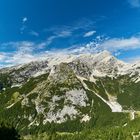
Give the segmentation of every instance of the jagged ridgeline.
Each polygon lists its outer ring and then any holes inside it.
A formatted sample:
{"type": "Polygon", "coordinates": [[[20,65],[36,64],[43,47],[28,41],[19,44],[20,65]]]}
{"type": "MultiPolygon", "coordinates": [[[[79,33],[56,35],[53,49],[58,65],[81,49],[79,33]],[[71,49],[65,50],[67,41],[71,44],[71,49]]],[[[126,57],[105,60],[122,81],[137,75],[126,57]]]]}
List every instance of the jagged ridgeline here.
{"type": "Polygon", "coordinates": [[[127,138],[129,140],[139,136],[140,124],[140,63],[134,64],[127,64],[118,60],[106,51],[98,54],[74,55],[63,55],[50,56],[44,61],[32,62],[32,63],[6,68],[0,70],[0,122],[7,122],[14,126],[19,132],[23,139],[70,139],[68,140],[75,139],[84,139],[88,137],[87,139],[101,139],[105,140],[112,139],[120,139],[122,140],[127,138]]]}

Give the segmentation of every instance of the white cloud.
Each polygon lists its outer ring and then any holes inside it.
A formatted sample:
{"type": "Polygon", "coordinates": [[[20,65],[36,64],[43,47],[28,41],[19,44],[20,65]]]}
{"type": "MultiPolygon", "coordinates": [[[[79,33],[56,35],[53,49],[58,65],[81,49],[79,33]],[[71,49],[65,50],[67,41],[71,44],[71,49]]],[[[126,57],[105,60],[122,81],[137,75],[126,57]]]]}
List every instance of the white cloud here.
{"type": "Polygon", "coordinates": [[[129,63],[135,63],[140,62],[140,56],[131,56],[133,57],[129,57],[123,58],[123,61],[125,61],[129,63]]]}
{"type": "Polygon", "coordinates": [[[139,8],[140,6],[140,0],[128,0],[128,1],[131,6],[135,8],[139,8]]]}
{"type": "Polygon", "coordinates": [[[138,37],[132,37],[131,38],[127,38],[127,39],[124,38],[120,39],[121,38],[115,38],[107,40],[100,44],[97,49],[102,50],[108,50],[112,52],[115,52],[119,50],[130,50],[140,48],[140,38],[138,37]]]}
{"type": "Polygon", "coordinates": [[[27,20],[27,17],[23,17],[22,22],[23,23],[27,22],[28,18],[27,20]]]}
{"type": "Polygon", "coordinates": [[[9,64],[14,65],[26,63],[37,60],[32,54],[26,53],[17,53],[13,55],[14,56],[8,57],[10,58],[5,61],[5,62],[9,64]]]}
{"type": "Polygon", "coordinates": [[[47,46],[51,44],[57,37],[53,35],[54,36],[49,36],[51,37],[47,38],[46,43],[47,46]]]}
{"type": "Polygon", "coordinates": [[[54,33],[56,37],[68,37],[72,35],[72,32],[67,30],[64,30],[57,32],[58,31],[54,32],[54,33]]]}
{"type": "Polygon", "coordinates": [[[10,48],[14,49],[14,51],[22,48],[22,50],[28,49],[29,50],[30,48],[30,51],[32,47],[32,49],[36,47],[33,47],[37,45],[33,42],[27,41],[20,41],[18,42],[9,42],[0,44],[0,47],[3,48],[7,49],[7,51],[9,47],[10,48]]]}
{"type": "Polygon", "coordinates": [[[0,46],[4,47],[7,51],[8,48],[13,48],[13,51],[11,52],[0,52],[0,67],[10,66],[26,63],[33,61],[38,61],[36,60],[44,59],[46,55],[45,56],[46,52],[39,52],[39,50],[40,50],[46,46],[46,42],[37,43],[28,41],[20,41],[18,42],[10,42],[1,44],[0,46]]]}
{"type": "Polygon", "coordinates": [[[39,36],[39,33],[35,31],[34,32],[33,30],[28,33],[31,35],[37,37],[39,36]]]}
{"type": "Polygon", "coordinates": [[[26,28],[27,28],[26,25],[27,20],[28,21],[27,17],[23,17],[22,20],[22,24],[20,29],[20,33],[23,34],[26,28]]]}
{"type": "Polygon", "coordinates": [[[27,27],[25,25],[21,25],[23,26],[20,28],[20,32],[22,35],[27,27]]]}
{"type": "Polygon", "coordinates": [[[56,33],[57,32],[66,31],[73,32],[78,30],[82,30],[86,31],[89,30],[94,27],[96,23],[98,20],[102,20],[104,18],[102,17],[97,17],[95,18],[91,20],[92,19],[83,18],[79,20],[76,21],[70,25],[56,26],[48,29],[44,29],[45,32],[51,32],[56,33]]]}
{"type": "Polygon", "coordinates": [[[44,29],[44,32],[50,33],[54,35],[63,36],[63,37],[66,36],[66,37],[71,35],[73,34],[72,38],[73,36],[73,39],[76,35],[76,37],[79,36],[81,37],[82,33],[81,35],[81,32],[79,32],[80,29],[80,31],[84,32],[89,31],[87,35],[85,35],[85,37],[88,36],[87,37],[91,35],[95,34],[96,31],[94,31],[90,30],[94,28],[96,23],[100,21],[105,19],[107,17],[101,16],[97,17],[92,17],[92,19],[83,18],[74,22],[70,25],[56,26],[48,29],[44,29]],[[62,35],[59,35],[60,34],[62,35]]]}
{"type": "MultiPolygon", "coordinates": [[[[94,53],[99,52],[105,50],[107,50],[111,52],[117,56],[121,54],[119,53],[125,51],[129,50],[140,49],[140,39],[139,37],[121,38],[114,38],[110,39],[101,37],[102,36],[99,37],[95,40],[86,44],[76,44],[70,47],[63,49],[59,49],[51,51],[46,52],[45,50],[41,51],[41,49],[42,49],[48,45],[47,43],[51,43],[57,36],[53,36],[49,38],[51,39],[40,43],[32,42],[28,41],[14,42],[5,43],[0,45],[0,46],[9,48],[7,47],[15,48],[15,50],[11,52],[7,52],[7,53],[0,52],[0,67],[1,65],[5,66],[14,65],[25,63],[42,59],[44,59],[50,54],[57,55],[58,53],[65,54],[73,54],[90,53],[94,53]],[[49,41],[51,41],[50,42],[46,42],[49,41]]],[[[135,56],[132,58],[126,58],[127,61],[135,61],[139,59],[139,57],[135,57],[135,56]]],[[[59,37],[64,37],[71,34],[66,33],[62,32],[59,37]]]]}
{"type": "Polygon", "coordinates": [[[19,64],[26,63],[36,60],[36,57],[32,54],[35,52],[33,52],[36,48],[37,50],[38,44],[36,44],[33,42],[26,41],[23,41],[19,42],[12,42],[1,44],[8,48],[9,47],[15,47],[15,50],[12,52],[4,53],[0,53],[4,55],[0,55],[0,61],[1,67],[3,63],[3,66],[10,66],[19,64]]]}
{"type": "Polygon", "coordinates": [[[86,33],[85,33],[84,37],[88,37],[92,36],[97,32],[95,31],[90,31],[86,33]]]}
{"type": "Polygon", "coordinates": [[[50,45],[54,40],[60,38],[64,38],[68,37],[72,35],[72,32],[70,31],[64,30],[62,31],[53,33],[55,34],[47,38],[46,43],[46,45],[50,45]]]}
{"type": "Polygon", "coordinates": [[[65,49],[65,52],[72,53],[77,53],[75,54],[84,53],[95,53],[100,52],[106,50],[112,53],[116,56],[118,56],[122,53],[121,52],[129,50],[140,49],[140,38],[138,37],[122,38],[114,38],[110,39],[106,37],[100,37],[102,36],[98,37],[93,41],[86,44],[76,44],[67,49],[65,49]]]}
{"type": "Polygon", "coordinates": [[[0,53],[0,61],[3,61],[5,58],[5,54],[4,53],[0,53]]]}

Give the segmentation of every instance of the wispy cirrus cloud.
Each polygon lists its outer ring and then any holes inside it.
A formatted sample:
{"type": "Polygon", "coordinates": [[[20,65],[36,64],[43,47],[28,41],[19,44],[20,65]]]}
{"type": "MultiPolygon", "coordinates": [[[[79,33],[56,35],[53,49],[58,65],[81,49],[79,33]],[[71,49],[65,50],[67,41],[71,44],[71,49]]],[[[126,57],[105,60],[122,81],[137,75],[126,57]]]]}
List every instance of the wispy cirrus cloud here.
{"type": "Polygon", "coordinates": [[[5,53],[0,53],[0,61],[3,61],[5,58],[5,53]]]}
{"type": "Polygon", "coordinates": [[[106,50],[110,50],[108,51],[114,52],[118,50],[130,50],[140,48],[140,37],[131,37],[129,38],[115,38],[109,39],[105,41],[101,44],[99,45],[99,49],[106,50]]]}
{"type": "MultiPolygon", "coordinates": [[[[0,47],[13,47],[14,49],[14,51],[10,52],[0,52],[0,66],[8,66],[26,63],[33,61],[47,59],[45,58],[49,55],[54,55],[54,56],[60,53],[61,54],[78,54],[95,53],[100,52],[105,50],[109,51],[113,54],[118,56],[119,54],[120,56],[120,49],[122,53],[123,51],[133,50],[140,49],[140,37],[133,36],[129,38],[112,38],[97,36],[95,40],[88,43],[78,44],[74,44],[73,46],[65,48],[66,49],[55,49],[48,51],[42,51],[42,47],[43,49],[47,44],[47,42],[45,41],[40,42],[40,43],[28,41],[13,42],[5,43],[1,44],[0,47]]],[[[129,61],[130,62],[138,60],[140,58],[135,56],[127,59],[126,57],[125,61],[129,61]]],[[[61,37],[65,37],[66,34],[69,35],[71,34],[63,33],[59,36],[61,37]]]]}
{"type": "Polygon", "coordinates": [[[28,20],[28,18],[27,17],[23,17],[21,21],[21,25],[22,24],[20,29],[20,33],[23,34],[26,28],[27,28],[26,23],[28,20]]]}
{"type": "Polygon", "coordinates": [[[28,18],[27,17],[23,17],[21,20],[21,24],[20,33],[23,34],[25,33],[35,37],[38,37],[39,35],[39,33],[34,30],[28,28],[27,26],[28,18]]]}
{"type": "Polygon", "coordinates": [[[32,30],[28,33],[31,35],[37,37],[39,36],[39,33],[33,30],[32,30]]]}
{"type": "Polygon", "coordinates": [[[91,19],[83,18],[76,21],[69,25],[65,25],[55,26],[50,28],[44,29],[45,32],[49,32],[56,33],[63,31],[67,31],[72,32],[79,30],[82,30],[87,31],[91,29],[91,27],[93,28],[99,19],[101,20],[105,19],[102,17],[98,17],[91,19]]]}
{"type": "Polygon", "coordinates": [[[88,31],[90,32],[86,32],[83,37],[89,37],[93,36],[96,32],[97,31],[88,31]]]}
{"type": "Polygon", "coordinates": [[[13,50],[12,52],[1,52],[0,55],[0,64],[1,64],[0,66],[10,66],[20,64],[26,63],[37,60],[37,56],[36,58],[34,51],[39,49],[39,48],[41,44],[42,43],[38,43],[27,41],[21,41],[17,42],[10,42],[1,44],[0,46],[5,47],[5,49],[11,48],[12,46],[13,50]]]}
{"type": "Polygon", "coordinates": [[[46,46],[50,45],[55,39],[62,38],[70,37],[72,34],[72,32],[67,30],[63,30],[63,31],[53,33],[55,34],[47,38],[48,39],[44,42],[46,42],[46,46]]]}
{"type": "Polygon", "coordinates": [[[34,42],[28,41],[18,41],[16,42],[9,42],[0,44],[0,48],[2,48],[4,50],[12,49],[13,51],[17,51],[18,49],[27,50],[29,51],[30,49],[30,51],[36,47],[32,47],[35,46],[36,46],[34,42]]]}
{"type": "Polygon", "coordinates": [[[96,33],[97,32],[92,30],[95,26],[95,25],[98,21],[103,20],[106,18],[102,16],[103,17],[98,17],[91,19],[83,18],[74,22],[73,23],[69,25],[65,25],[57,26],[45,29],[44,28],[44,32],[51,34],[52,34],[51,36],[47,38],[48,45],[50,44],[58,38],[63,38],[72,36],[72,38],[79,37],[89,37],[96,33]],[[84,35],[82,34],[85,33],[84,35]]]}
{"type": "Polygon", "coordinates": [[[27,22],[28,18],[27,17],[23,17],[22,20],[23,25],[25,22],[27,22]]]}
{"type": "Polygon", "coordinates": [[[135,8],[139,8],[140,6],[140,0],[128,0],[128,2],[131,6],[135,8]]]}
{"type": "Polygon", "coordinates": [[[125,61],[131,63],[135,63],[140,62],[140,56],[130,56],[132,57],[127,57],[123,59],[125,61]]]}
{"type": "Polygon", "coordinates": [[[106,50],[110,52],[116,56],[119,56],[121,54],[120,51],[128,51],[133,50],[140,49],[140,37],[137,37],[133,36],[129,38],[115,38],[101,37],[97,36],[96,39],[86,44],[76,44],[67,49],[68,50],[70,50],[67,52],[74,53],[95,53],[100,52],[106,50]]]}

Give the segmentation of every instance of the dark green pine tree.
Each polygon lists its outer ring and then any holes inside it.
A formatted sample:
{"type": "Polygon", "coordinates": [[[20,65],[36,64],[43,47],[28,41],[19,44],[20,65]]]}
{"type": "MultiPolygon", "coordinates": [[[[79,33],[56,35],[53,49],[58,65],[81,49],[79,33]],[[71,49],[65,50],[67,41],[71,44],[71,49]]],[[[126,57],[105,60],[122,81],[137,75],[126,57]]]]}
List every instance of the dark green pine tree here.
{"type": "Polygon", "coordinates": [[[9,127],[11,126],[5,125],[3,122],[0,126],[0,140],[20,140],[20,136],[17,131],[14,127],[9,127]]]}

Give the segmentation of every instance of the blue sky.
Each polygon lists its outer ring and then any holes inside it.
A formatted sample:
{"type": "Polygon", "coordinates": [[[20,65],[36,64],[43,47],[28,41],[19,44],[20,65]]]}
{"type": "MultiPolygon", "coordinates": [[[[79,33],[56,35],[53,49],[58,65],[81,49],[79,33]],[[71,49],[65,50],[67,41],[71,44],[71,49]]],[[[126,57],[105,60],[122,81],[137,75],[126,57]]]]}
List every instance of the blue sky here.
{"type": "Polygon", "coordinates": [[[92,52],[90,53],[98,52],[103,50],[107,50],[120,59],[129,62],[133,61],[140,60],[140,0],[73,0],[8,0],[1,0],[0,3],[0,66],[8,66],[17,64],[24,63],[44,57],[50,52],[59,53],[57,52],[72,53],[83,53],[92,52]]]}

